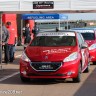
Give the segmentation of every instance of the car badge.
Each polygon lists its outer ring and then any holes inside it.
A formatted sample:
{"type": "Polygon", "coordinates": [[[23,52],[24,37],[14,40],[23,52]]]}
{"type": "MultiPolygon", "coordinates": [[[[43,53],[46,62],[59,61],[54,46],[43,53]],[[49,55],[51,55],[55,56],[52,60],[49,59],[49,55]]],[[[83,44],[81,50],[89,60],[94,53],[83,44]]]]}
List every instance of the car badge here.
{"type": "Polygon", "coordinates": [[[45,56],[45,59],[48,59],[48,56],[45,56]]]}

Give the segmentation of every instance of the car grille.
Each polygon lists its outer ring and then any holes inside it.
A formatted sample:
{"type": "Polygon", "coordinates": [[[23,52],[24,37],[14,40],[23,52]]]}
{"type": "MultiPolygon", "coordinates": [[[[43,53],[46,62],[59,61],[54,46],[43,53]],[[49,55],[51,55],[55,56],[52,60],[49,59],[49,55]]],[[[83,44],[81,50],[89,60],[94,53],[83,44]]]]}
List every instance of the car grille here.
{"type": "Polygon", "coordinates": [[[62,63],[60,62],[31,62],[30,65],[35,71],[57,71],[62,65],[62,63]]]}

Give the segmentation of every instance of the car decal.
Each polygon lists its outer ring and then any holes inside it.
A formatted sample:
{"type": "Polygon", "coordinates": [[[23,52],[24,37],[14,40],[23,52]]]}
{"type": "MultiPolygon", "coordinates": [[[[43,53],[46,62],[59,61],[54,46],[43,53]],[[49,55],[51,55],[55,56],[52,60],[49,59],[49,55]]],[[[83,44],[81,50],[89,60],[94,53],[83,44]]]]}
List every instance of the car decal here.
{"type": "Polygon", "coordinates": [[[82,57],[82,69],[84,67],[85,63],[85,52],[84,51],[86,50],[82,49],[81,51],[82,57]]]}
{"type": "Polygon", "coordinates": [[[46,50],[42,51],[45,52],[49,54],[58,53],[60,53],[71,52],[71,48],[67,48],[69,49],[56,49],[46,50]]]}
{"type": "Polygon", "coordinates": [[[57,32],[49,32],[47,33],[40,33],[36,35],[39,36],[75,36],[75,33],[73,32],[65,32],[67,33],[63,32],[58,33],[60,32],[56,33],[57,32]]]}

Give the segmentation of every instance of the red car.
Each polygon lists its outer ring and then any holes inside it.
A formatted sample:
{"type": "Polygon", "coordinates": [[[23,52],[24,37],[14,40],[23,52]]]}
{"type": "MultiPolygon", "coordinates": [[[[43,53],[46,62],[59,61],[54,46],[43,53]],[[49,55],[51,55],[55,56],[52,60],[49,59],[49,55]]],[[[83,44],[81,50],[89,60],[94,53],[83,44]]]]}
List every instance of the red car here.
{"type": "Polygon", "coordinates": [[[87,44],[88,44],[90,56],[90,61],[94,63],[92,64],[96,64],[96,28],[76,28],[74,31],[80,32],[84,38],[87,44]]]}
{"type": "Polygon", "coordinates": [[[88,47],[87,43],[85,43],[83,38],[81,34],[73,31],[65,31],[61,32],[46,32],[40,33],[36,36],[25,50],[22,55],[20,61],[20,75],[22,82],[31,80],[29,79],[40,78],[54,78],[59,79],[72,78],[74,82],[80,82],[81,78],[81,73],[85,71],[88,72],[89,70],[89,64],[90,66],[89,58],[89,54],[88,47]]]}

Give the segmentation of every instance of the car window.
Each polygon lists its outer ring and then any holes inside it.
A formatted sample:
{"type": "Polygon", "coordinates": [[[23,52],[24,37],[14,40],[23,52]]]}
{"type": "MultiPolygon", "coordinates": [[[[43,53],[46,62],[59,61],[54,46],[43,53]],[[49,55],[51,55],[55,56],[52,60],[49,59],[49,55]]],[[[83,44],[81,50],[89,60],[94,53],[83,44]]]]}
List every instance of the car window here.
{"type": "Polygon", "coordinates": [[[95,40],[95,34],[93,33],[81,33],[85,40],[95,40]]]}
{"type": "Polygon", "coordinates": [[[84,43],[84,39],[82,37],[80,33],[77,34],[78,41],[80,46],[84,43]]]}
{"type": "Polygon", "coordinates": [[[85,40],[81,33],[79,33],[79,34],[81,38],[83,44],[85,41],[85,40]]]}
{"type": "Polygon", "coordinates": [[[75,46],[76,44],[76,40],[75,36],[39,36],[35,38],[30,45],[31,46],[75,46]]]}

